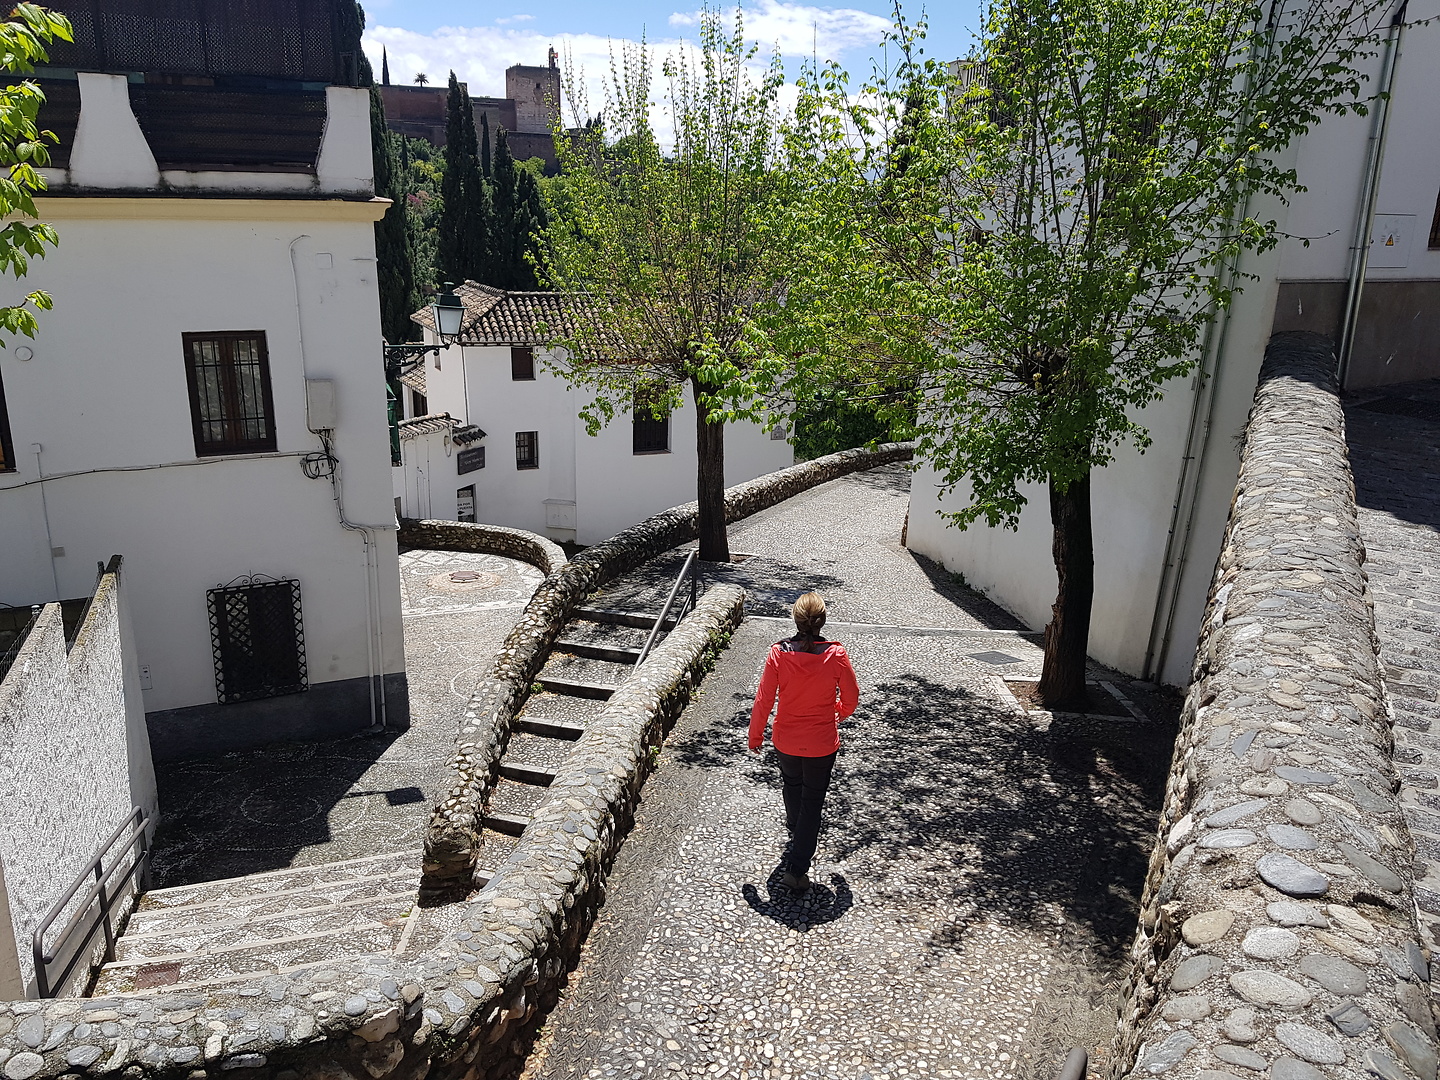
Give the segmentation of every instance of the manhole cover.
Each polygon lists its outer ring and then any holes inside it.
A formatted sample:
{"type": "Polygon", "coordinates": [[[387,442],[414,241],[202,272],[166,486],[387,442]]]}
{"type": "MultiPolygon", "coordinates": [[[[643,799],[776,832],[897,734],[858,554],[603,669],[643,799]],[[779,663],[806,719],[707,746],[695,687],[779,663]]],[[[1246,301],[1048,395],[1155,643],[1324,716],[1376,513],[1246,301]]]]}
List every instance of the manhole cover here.
{"type": "Polygon", "coordinates": [[[455,570],[434,575],[428,579],[428,584],[431,588],[441,592],[458,593],[466,593],[494,588],[502,582],[500,575],[486,571],[468,570],[455,570]]]}
{"type": "Polygon", "coordinates": [[[967,654],[972,658],[987,664],[999,666],[1019,663],[1021,659],[996,651],[988,651],[974,654],[967,654]]]}

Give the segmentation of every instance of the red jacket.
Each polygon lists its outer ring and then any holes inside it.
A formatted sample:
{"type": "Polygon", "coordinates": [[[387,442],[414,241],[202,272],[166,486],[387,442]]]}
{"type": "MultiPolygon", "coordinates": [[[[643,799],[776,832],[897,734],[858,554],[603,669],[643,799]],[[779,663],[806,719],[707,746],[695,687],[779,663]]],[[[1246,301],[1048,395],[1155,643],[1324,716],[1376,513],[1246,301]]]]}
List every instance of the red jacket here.
{"type": "Polygon", "coordinates": [[[779,708],[771,737],[777,751],[803,757],[825,757],[839,749],[838,722],[852,715],[858,704],[859,695],[856,677],[844,647],[836,642],[819,642],[828,646],[823,652],[789,651],[784,641],[771,647],[764,666],[749,725],[749,748],[758,750],[763,744],[766,726],[778,692],[779,708]]]}

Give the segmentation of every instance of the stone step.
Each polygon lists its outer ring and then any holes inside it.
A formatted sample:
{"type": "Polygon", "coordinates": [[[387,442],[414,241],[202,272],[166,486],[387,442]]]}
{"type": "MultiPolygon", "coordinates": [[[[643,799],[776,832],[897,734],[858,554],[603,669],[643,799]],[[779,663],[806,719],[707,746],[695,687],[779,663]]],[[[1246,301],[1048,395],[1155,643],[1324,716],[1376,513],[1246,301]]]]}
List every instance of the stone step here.
{"type": "Polygon", "coordinates": [[[262,975],[352,956],[394,952],[399,942],[413,903],[405,911],[381,920],[363,918],[320,931],[250,940],[244,944],[166,954],[146,954],[104,965],[92,996],[107,996],[140,990],[164,988],[175,989],[226,980],[234,976],[262,975]]]}
{"type": "Polygon", "coordinates": [[[256,944],[279,939],[299,939],[310,935],[336,932],[358,923],[380,924],[408,914],[416,902],[416,890],[408,890],[344,903],[301,908],[250,918],[217,918],[218,912],[210,912],[211,918],[204,921],[180,918],[178,914],[165,925],[151,927],[141,932],[128,931],[116,942],[117,961],[156,962],[153,958],[179,954],[188,955],[251,947],[256,944]]]}
{"type": "MultiPolygon", "coordinates": [[[[572,617],[592,622],[605,623],[648,630],[653,628],[659,613],[648,613],[586,605],[575,608],[572,617]]],[[[673,629],[678,621],[667,617],[661,631],[673,629]]]]}
{"type": "Polygon", "coordinates": [[[617,688],[616,684],[603,684],[545,677],[543,674],[536,680],[545,691],[556,694],[598,700],[608,700],[617,688]]]}
{"type": "Polygon", "coordinates": [[[600,644],[568,639],[561,639],[554,644],[554,651],[588,659],[607,661],[612,663],[634,665],[639,659],[642,650],[638,647],[633,648],[600,644]]]}
{"type": "Polygon", "coordinates": [[[521,815],[497,811],[488,813],[484,817],[483,822],[485,829],[500,833],[512,837],[520,838],[531,819],[528,815],[521,815]]]}
{"type": "Polygon", "coordinates": [[[551,653],[537,678],[542,684],[548,680],[602,686],[617,687],[627,679],[634,670],[634,660],[617,661],[585,657],[564,653],[551,653]]]}
{"type": "Polygon", "coordinates": [[[562,629],[561,636],[566,643],[612,648],[638,649],[643,646],[653,625],[653,619],[643,627],[632,627],[609,623],[601,623],[575,618],[562,629]]]}
{"type": "Polygon", "coordinates": [[[320,863],[265,872],[240,877],[214,880],[151,890],[141,900],[137,912],[184,907],[234,905],[261,902],[276,897],[308,892],[326,895],[335,895],[397,879],[413,879],[418,882],[421,854],[417,851],[389,853],[332,863],[320,863]]]}
{"type": "Polygon", "coordinates": [[[583,736],[586,729],[582,726],[536,717],[522,716],[515,718],[512,726],[516,731],[559,740],[575,741],[583,736]]]}
{"type": "Polygon", "coordinates": [[[481,846],[476,865],[476,881],[482,876],[488,881],[514,850],[519,843],[519,835],[501,832],[491,828],[483,828],[480,837],[481,846]]]}
{"type": "Polygon", "coordinates": [[[596,720],[603,712],[607,705],[604,701],[547,693],[542,690],[531,694],[527,699],[521,711],[522,715],[535,719],[562,723],[584,728],[596,720]]]}
{"type": "Polygon", "coordinates": [[[517,783],[547,788],[554,780],[554,772],[516,759],[509,751],[499,767],[500,776],[517,783]]]}
{"type": "Polygon", "coordinates": [[[528,732],[514,731],[510,737],[502,767],[502,772],[507,764],[541,772],[553,778],[555,771],[562,765],[573,749],[571,741],[565,738],[557,738],[528,732]]]}

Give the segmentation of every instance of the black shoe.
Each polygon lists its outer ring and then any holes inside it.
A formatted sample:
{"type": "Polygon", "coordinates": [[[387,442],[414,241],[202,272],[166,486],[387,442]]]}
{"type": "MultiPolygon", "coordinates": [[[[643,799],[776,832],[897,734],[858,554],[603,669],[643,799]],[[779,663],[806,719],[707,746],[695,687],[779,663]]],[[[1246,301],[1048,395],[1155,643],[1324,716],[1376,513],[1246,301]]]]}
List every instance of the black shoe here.
{"type": "Polygon", "coordinates": [[[806,874],[797,874],[787,871],[782,876],[782,884],[793,892],[802,893],[808,890],[811,886],[810,880],[806,874]]]}

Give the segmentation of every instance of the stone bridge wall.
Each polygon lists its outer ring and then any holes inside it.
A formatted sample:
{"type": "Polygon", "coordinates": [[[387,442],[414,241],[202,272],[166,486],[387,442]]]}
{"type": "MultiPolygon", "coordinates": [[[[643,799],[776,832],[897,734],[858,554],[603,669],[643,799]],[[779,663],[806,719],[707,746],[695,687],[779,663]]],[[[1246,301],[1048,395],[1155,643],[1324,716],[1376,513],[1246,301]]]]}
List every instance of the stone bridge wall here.
{"type": "Polygon", "coordinates": [[[1328,343],[1311,335],[1276,335],[1267,356],[1246,434],[1242,467],[1200,641],[1145,892],[1113,1057],[1112,1077],[1168,1076],[1183,1080],[1381,1078],[1436,1080],[1436,1059],[1427,952],[1418,943],[1412,888],[1412,844],[1399,808],[1390,727],[1344,435],[1328,343]]]}
{"type": "Polygon", "coordinates": [[[556,572],[568,561],[563,549],[546,537],[523,530],[487,524],[425,519],[401,519],[398,537],[399,545],[416,548],[462,551],[498,555],[525,562],[539,569],[547,576],[556,572]]]}
{"type": "MultiPolygon", "coordinates": [[[[496,782],[513,721],[560,632],[574,610],[592,591],[697,536],[697,505],[693,501],[660,513],[583,552],[543,581],[500,650],[489,674],[480,682],[462,717],[450,784],[434,814],[426,839],[421,895],[426,904],[453,901],[472,890],[484,809],[496,782]]],[[[727,521],[735,522],[820,484],[854,472],[909,458],[913,452],[911,444],[888,444],[873,450],[847,450],[762,476],[726,491],[727,521]]],[[[411,522],[401,541],[417,547],[444,548],[461,536],[451,523],[411,522]]]]}

